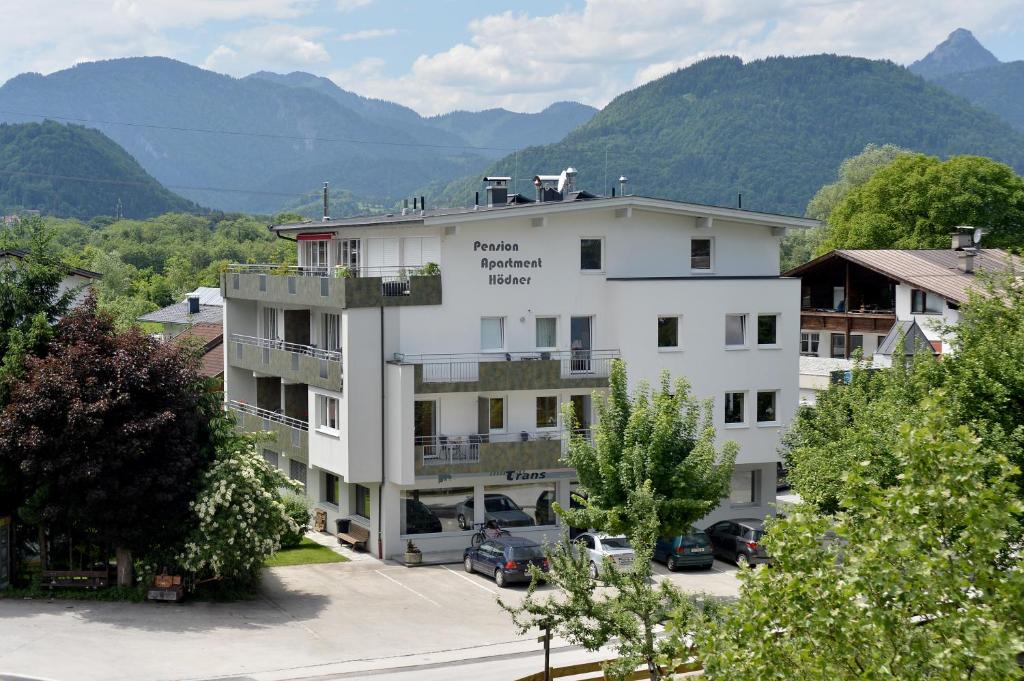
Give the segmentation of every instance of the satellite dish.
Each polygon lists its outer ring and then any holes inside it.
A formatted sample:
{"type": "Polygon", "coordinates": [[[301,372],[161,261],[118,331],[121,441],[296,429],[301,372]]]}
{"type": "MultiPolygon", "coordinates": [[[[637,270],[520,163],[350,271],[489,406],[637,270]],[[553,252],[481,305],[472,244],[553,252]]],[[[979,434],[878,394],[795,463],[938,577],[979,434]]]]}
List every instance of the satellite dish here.
{"type": "Polygon", "coordinates": [[[983,230],[980,228],[975,228],[973,232],[973,241],[975,245],[979,244],[984,234],[983,230]]]}

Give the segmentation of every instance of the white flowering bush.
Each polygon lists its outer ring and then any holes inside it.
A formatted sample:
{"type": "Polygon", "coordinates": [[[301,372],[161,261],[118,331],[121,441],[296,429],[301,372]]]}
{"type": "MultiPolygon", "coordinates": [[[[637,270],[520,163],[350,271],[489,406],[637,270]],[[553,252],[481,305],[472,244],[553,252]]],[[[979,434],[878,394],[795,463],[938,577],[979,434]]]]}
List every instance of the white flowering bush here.
{"type": "Polygon", "coordinates": [[[253,439],[244,437],[232,438],[218,449],[217,456],[203,476],[200,490],[191,506],[194,515],[193,528],[187,537],[178,561],[182,568],[194,575],[198,581],[213,580],[232,580],[245,583],[257,580],[263,561],[280,548],[282,536],[299,531],[295,521],[289,516],[281,495],[281,489],[300,490],[301,486],[267,463],[257,450],[253,439]]]}

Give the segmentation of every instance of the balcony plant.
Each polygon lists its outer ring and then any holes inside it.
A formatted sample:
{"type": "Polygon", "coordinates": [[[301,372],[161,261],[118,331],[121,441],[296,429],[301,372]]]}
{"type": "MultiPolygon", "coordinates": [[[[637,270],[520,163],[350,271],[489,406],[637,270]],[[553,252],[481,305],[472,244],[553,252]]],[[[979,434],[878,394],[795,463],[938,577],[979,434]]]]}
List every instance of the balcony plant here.
{"type": "Polygon", "coordinates": [[[346,279],[355,277],[355,274],[351,267],[340,265],[334,267],[334,278],[342,278],[346,279]]]}
{"type": "Polygon", "coordinates": [[[412,540],[407,540],[407,544],[404,556],[404,561],[407,566],[421,565],[422,561],[422,553],[412,540]]]}
{"type": "Polygon", "coordinates": [[[440,275],[440,269],[437,263],[429,262],[424,265],[413,272],[413,276],[436,276],[440,275]]]}

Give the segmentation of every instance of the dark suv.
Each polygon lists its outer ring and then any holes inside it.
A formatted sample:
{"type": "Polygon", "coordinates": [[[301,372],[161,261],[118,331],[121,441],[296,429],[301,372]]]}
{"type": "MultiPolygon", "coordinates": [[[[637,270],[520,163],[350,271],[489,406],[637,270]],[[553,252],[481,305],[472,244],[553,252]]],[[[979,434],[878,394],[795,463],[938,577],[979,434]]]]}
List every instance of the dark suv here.
{"type": "Polygon", "coordinates": [[[705,531],[711,541],[715,557],[735,562],[740,567],[751,566],[759,564],[770,563],[771,559],[759,542],[764,533],[763,521],[754,519],[737,519],[720,521],[708,527],[705,531]]]}
{"type": "Polygon", "coordinates": [[[534,564],[544,572],[549,570],[548,561],[540,545],[526,538],[509,536],[486,540],[477,547],[469,547],[464,550],[464,568],[469,574],[476,571],[493,576],[498,587],[503,587],[516,582],[529,582],[531,578],[527,565],[534,564]]]}

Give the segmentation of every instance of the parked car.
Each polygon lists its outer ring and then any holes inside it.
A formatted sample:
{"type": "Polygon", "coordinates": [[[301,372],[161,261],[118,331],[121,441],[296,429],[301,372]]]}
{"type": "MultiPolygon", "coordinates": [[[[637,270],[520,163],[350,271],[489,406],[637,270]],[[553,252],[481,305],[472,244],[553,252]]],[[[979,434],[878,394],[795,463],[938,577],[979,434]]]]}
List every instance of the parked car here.
{"type": "MultiPolygon", "coordinates": [[[[534,520],[526,513],[510,498],[503,494],[494,493],[485,495],[485,512],[483,522],[495,521],[501,528],[534,526],[534,520]]],[[[474,498],[469,496],[465,500],[456,505],[456,516],[459,527],[464,530],[472,529],[474,514],[474,498]]]]}
{"type": "Polygon", "coordinates": [[[759,542],[764,533],[763,521],[755,519],[738,519],[721,521],[712,525],[705,530],[712,543],[714,556],[723,559],[732,561],[741,567],[769,563],[771,559],[759,542]]]}
{"type": "Polygon", "coordinates": [[[712,567],[714,560],[713,550],[711,541],[705,532],[695,530],[688,534],[663,538],[659,538],[656,543],[653,554],[654,560],[664,563],[671,572],[683,567],[695,567],[707,569],[712,567]]]}
{"type": "MultiPolygon", "coordinates": [[[[556,514],[552,504],[556,500],[554,491],[550,490],[544,490],[538,497],[535,508],[535,520],[537,525],[553,525],[556,521],[556,514]]],[[[576,493],[570,496],[570,509],[581,509],[582,505],[576,493]]],[[[579,530],[577,534],[583,531],[579,530]]]]}
{"type": "Polygon", "coordinates": [[[619,570],[627,570],[633,567],[635,556],[633,549],[626,538],[621,536],[610,536],[588,532],[579,535],[574,541],[581,550],[585,550],[590,562],[590,572],[593,579],[598,576],[600,564],[609,564],[619,570]]]}
{"type": "Polygon", "coordinates": [[[478,547],[469,547],[464,550],[464,568],[467,573],[479,572],[493,576],[497,586],[503,588],[512,583],[531,581],[528,565],[534,564],[544,572],[548,572],[549,564],[540,545],[526,538],[509,536],[486,540],[478,547]]]}
{"type": "Polygon", "coordinates": [[[440,533],[443,529],[441,521],[434,512],[421,501],[414,499],[405,499],[406,533],[411,534],[440,533]]]}

